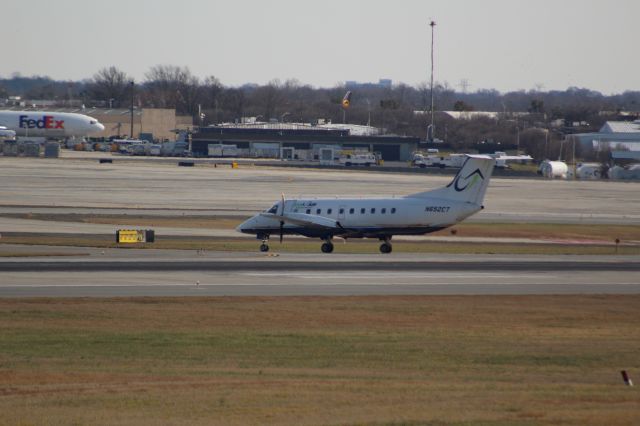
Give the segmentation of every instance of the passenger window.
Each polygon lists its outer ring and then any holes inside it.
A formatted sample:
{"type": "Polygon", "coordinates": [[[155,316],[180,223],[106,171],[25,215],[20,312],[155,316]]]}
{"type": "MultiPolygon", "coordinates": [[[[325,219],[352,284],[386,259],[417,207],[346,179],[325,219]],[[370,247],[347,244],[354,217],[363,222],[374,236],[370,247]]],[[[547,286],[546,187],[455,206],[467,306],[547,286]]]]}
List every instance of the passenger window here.
{"type": "Polygon", "coordinates": [[[320,215],[321,213],[321,209],[317,209],[316,212],[317,215],[320,215]]]}
{"type": "Polygon", "coordinates": [[[331,215],[332,213],[332,209],[328,209],[327,212],[328,215],[331,215]]]}
{"type": "Polygon", "coordinates": [[[350,208],[349,212],[350,214],[354,214],[355,210],[354,208],[350,208]]]}
{"type": "Polygon", "coordinates": [[[376,209],[375,208],[371,208],[370,212],[372,213],[370,214],[375,214],[376,209]]]}
{"type": "Polygon", "coordinates": [[[339,210],[339,214],[344,214],[344,208],[340,208],[339,210]]]}
{"type": "Polygon", "coordinates": [[[306,214],[311,214],[311,209],[307,209],[306,212],[306,214]]]}
{"type": "Polygon", "coordinates": [[[396,208],[392,208],[391,211],[392,214],[395,214],[396,212],[396,208]]]}
{"type": "Polygon", "coordinates": [[[386,208],[382,208],[381,210],[381,214],[385,214],[386,212],[386,208]]]}
{"type": "Polygon", "coordinates": [[[361,209],[360,213],[363,214],[365,214],[366,210],[365,208],[361,208],[361,209]]]}

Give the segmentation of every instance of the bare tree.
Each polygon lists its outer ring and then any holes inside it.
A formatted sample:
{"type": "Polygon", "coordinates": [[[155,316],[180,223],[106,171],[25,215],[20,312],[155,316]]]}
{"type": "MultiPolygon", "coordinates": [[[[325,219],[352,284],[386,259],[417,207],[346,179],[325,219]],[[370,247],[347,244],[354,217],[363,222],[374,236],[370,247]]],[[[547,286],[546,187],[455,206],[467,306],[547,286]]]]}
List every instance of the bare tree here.
{"type": "Polygon", "coordinates": [[[156,107],[163,108],[174,108],[180,113],[188,113],[192,115],[196,113],[198,104],[201,99],[200,82],[198,78],[192,75],[188,67],[182,67],[171,65],[158,65],[151,68],[145,75],[146,79],[145,86],[147,98],[147,102],[156,107]]]}
{"type": "Polygon", "coordinates": [[[102,100],[111,107],[121,107],[128,105],[129,91],[129,84],[132,79],[124,72],[113,66],[100,69],[93,77],[88,86],[88,92],[91,97],[96,100],[102,100]]]}
{"type": "Polygon", "coordinates": [[[277,112],[283,100],[283,87],[280,81],[276,79],[269,82],[267,85],[258,87],[253,94],[251,98],[266,120],[273,118],[277,118],[277,112]]]}
{"type": "Polygon", "coordinates": [[[223,120],[227,120],[231,121],[242,118],[244,115],[246,99],[245,93],[242,89],[234,88],[229,88],[224,91],[221,100],[221,106],[224,111],[223,120]]]}

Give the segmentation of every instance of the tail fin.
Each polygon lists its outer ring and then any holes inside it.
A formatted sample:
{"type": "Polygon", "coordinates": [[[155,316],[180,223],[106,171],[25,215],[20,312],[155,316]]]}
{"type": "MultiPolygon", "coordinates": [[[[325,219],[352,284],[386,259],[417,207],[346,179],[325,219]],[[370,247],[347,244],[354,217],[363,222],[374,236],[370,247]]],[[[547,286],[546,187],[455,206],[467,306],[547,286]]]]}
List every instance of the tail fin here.
{"type": "Polygon", "coordinates": [[[495,159],[484,155],[468,155],[468,157],[460,170],[451,182],[445,187],[430,191],[410,195],[409,197],[420,198],[438,198],[471,203],[479,206],[482,205],[485,195],[495,163],[495,159]]]}

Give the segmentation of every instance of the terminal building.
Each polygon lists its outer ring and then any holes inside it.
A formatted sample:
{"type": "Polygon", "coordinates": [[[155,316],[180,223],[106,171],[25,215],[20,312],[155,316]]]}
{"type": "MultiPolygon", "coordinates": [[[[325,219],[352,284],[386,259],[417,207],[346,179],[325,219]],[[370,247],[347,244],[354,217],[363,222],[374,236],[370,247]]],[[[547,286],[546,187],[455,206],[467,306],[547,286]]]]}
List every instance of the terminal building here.
{"type": "Polygon", "coordinates": [[[245,157],[282,158],[305,160],[318,160],[320,148],[332,148],[336,151],[366,151],[379,154],[384,161],[410,161],[413,152],[417,150],[420,139],[415,137],[376,135],[371,132],[362,131],[361,127],[352,129],[348,125],[324,126],[316,126],[308,124],[277,124],[257,124],[251,125],[218,125],[200,128],[192,137],[192,151],[194,156],[201,157],[212,156],[218,147],[231,146],[237,148],[237,155],[245,157]]]}

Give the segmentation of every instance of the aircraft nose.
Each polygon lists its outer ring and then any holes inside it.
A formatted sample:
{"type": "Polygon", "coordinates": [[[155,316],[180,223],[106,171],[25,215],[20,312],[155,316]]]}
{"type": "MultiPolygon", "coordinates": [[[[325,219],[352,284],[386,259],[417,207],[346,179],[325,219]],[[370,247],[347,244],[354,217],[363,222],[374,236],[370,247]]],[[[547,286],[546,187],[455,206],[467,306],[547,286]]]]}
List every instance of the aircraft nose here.
{"type": "Polygon", "coordinates": [[[96,128],[97,126],[98,131],[100,131],[100,132],[105,130],[105,126],[104,125],[100,123],[96,123],[96,128]]]}
{"type": "Polygon", "coordinates": [[[252,233],[252,230],[256,229],[257,217],[255,216],[246,220],[240,224],[235,228],[237,232],[246,233],[252,233]]]}
{"type": "Polygon", "coordinates": [[[250,227],[248,225],[252,220],[254,218],[251,218],[239,224],[235,229],[238,232],[243,232],[250,227]]]}

